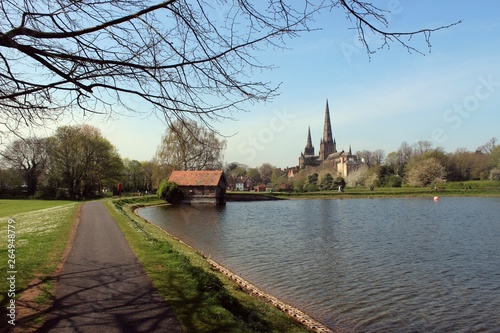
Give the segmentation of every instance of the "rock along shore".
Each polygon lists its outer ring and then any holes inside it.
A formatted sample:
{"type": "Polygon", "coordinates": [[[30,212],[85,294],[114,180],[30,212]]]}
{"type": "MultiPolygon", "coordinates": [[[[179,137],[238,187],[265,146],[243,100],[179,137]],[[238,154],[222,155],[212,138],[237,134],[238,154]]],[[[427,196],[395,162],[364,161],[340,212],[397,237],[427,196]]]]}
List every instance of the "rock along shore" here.
{"type": "Polygon", "coordinates": [[[209,258],[205,258],[212,267],[215,270],[225,275],[231,280],[241,287],[245,292],[258,297],[271,304],[280,310],[284,312],[293,319],[306,327],[313,332],[322,333],[334,333],[329,328],[315,320],[300,310],[281,301],[275,297],[262,291],[255,286],[238,275],[209,258]]]}

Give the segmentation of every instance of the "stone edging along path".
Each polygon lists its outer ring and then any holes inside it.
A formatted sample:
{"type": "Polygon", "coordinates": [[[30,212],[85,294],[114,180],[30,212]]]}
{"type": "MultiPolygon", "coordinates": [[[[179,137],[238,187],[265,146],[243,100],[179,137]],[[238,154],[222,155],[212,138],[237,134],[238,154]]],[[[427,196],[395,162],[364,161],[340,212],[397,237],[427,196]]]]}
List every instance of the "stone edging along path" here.
{"type": "MultiPolygon", "coordinates": [[[[211,265],[211,268],[227,276],[231,280],[241,287],[244,291],[261,299],[271,304],[286,314],[294,320],[300,323],[310,330],[317,333],[335,333],[326,326],[315,320],[305,313],[297,308],[296,308],[281,301],[277,298],[260,290],[254,285],[208,257],[204,255],[201,256],[211,265]]],[[[160,227],[137,214],[137,210],[144,207],[138,207],[136,208],[131,208],[134,214],[148,223],[154,226],[174,239],[198,253],[198,251],[189,245],[160,227]]]]}

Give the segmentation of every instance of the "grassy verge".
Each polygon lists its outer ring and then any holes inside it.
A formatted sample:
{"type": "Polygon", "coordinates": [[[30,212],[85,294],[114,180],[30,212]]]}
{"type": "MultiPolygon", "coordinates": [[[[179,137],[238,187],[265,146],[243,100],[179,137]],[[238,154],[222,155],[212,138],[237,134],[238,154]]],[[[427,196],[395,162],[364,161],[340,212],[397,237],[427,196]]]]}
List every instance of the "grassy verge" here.
{"type": "Polygon", "coordinates": [[[347,187],[343,193],[339,193],[337,190],[331,191],[307,192],[290,192],[292,193],[280,192],[266,193],[266,195],[271,195],[283,199],[288,199],[309,198],[313,199],[358,198],[373,198],[396,197],[422,197],[443,196],[500,196],[500,182],[496,181],[469,181],[465,182],[453,182],[444,184],[438,187],[438,191],[435,191],[433,187],[421,188],[416,187],[382,188],[375,188],[373,192],[367,188],[361,187],[347,187]]]}
{"type": "MultiPolygon", "coordinates": [[[[18,301],[21,293],[34,292],[29,285],[35,278],[38,282],[36,287],[42,291],[34,300],[36,304],[42,307],[50,302],[54,286],[51,276],[57,268],[67,244],[68,239],[74,219],[75,212],[78,207],[78,203],[58,202],[59,206],[30,212],[16,213],[15,207],[20,211],[32,210],[38,207],[49,207],[58,203],[54,201],[43,202],[36,200],[26,200],[24,205],[20,205],[16,200],[15,204],[2,211],[3,217],[0,217],[0,300],[2,320],[6,317],[6,306],[11,298],[9,294],[10,286],[7,276],[9,271],[15,271],[15,296],[18,301]],[[10,228],[16,233],[12,243],[15,247],[15,252],[8,249],[8,219],[14,220],[16,222],[11,224],[15,229],[10,228]],[[10,212],[6,217],[5,212],[10,212]]],[[[20,310],[18,305],[15,310],[20,310]]],[[[35,318],[36,321],[42,318],[35,318]]],[[[6,203],[2,199],[2,204],[6,203]]]]}
{"type": "Polygon", "coordinates": [[[50,208],[68,204],[71,201],[51,200],[18,200],[4,199],[0,199],[0,217],[7,217],[27,212],[50,208]]]}
{"type": "Polygon", "coordinates": [[[304,332],[308,331],[271,305],[247,294],[223,275],[211,270],[210,266],[202,256],[193,250],[132,213],[134,207],[158,203],[164,203],[154,198],[140,198],[115,200],[107,202],[108,209],[121,228],[131,247],[155,285],[176,314],[186,332],[304,332]]]}

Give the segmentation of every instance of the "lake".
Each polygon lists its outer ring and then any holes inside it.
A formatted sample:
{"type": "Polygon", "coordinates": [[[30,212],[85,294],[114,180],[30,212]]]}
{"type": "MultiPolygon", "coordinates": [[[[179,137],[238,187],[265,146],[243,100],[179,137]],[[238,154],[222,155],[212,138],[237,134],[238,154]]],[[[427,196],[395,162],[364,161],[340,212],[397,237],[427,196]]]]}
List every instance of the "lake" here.
{"type": "Polygon", "coordinates": [[[430,198],[316,200],[294,200],[251,202],[229,202],[226,207],[160,206],[140,209],[139,214],[269,293],[301,309],[329,327],[346,332],[500,332],[500,217],[500,198],[480,198],[442,197],[437,203],[430,198]]]}

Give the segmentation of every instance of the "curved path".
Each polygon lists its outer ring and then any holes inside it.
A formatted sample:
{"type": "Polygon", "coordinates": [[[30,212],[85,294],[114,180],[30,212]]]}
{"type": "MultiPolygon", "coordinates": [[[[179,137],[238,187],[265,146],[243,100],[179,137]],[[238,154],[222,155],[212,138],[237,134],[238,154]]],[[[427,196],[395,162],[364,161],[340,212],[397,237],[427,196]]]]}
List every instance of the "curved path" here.
{"type": "Polygon", "coordinates": [[[179,322],[158,293],[133,253],[118,226],[101,202],[90,202],[84,204],[73,244],[70,252],[57,279],[54,303],[41,330],[47,332],[171,332],[182,332],[179,322]]]}

